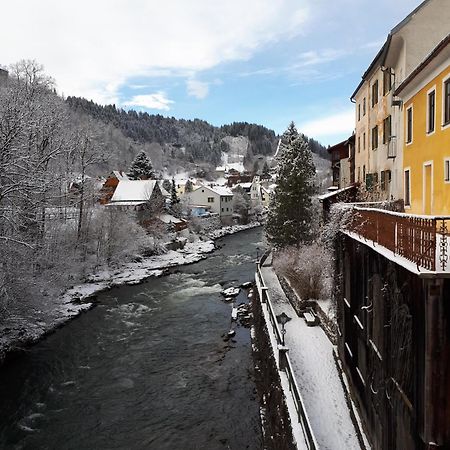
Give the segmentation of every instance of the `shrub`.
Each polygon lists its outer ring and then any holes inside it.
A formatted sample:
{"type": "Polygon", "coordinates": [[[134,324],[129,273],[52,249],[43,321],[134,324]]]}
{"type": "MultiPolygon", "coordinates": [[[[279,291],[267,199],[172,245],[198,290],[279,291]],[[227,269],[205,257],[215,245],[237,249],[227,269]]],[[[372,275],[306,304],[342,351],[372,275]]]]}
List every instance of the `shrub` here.
{"type": "Polygon", "coordinates": [[[302,300],[316,299],[314,300],[327,299],[331,297],[332,281],[332,253],[325,247],[315,242],[311,244],[306,244],[297,248],[292,246],[278,252],[274,258],[274,266],[276,271],[287,278],[302,300]]]}

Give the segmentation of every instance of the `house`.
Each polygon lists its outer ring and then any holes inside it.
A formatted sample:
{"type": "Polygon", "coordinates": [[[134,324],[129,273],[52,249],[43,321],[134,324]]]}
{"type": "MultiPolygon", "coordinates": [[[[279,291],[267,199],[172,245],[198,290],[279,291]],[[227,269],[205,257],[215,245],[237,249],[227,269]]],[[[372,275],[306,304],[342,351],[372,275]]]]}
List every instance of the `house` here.
{"type": "Polygon", "coordinates": [[[212,186],[200,185],[199,187],[189,194],[189,205],[194,206],[198,206],[207,208],[212,212],[218,214],[220,218],[231,218],[233,213],[233,208],[232,204],[233,194],[231,190],[226,187],[218,186],[212,186]]]}
{"type": "Polygon", "coordinates": [[[342,205],[345,218],[342,222],[336,257],[338,278],[336,293],[338,325],[337,334],[338,353],[352,396],[359,410],[372,448],[376,450],[431,449],[450,449],[450,389],[448,379],[450,372],[450,234],[450,163],[445,162],[450,158],[450,76],[449,56],[450,10],[448,0],[426,0],[392,30],[352,96],[356,111],[355,154],[355,179],[365,185],[374,200],[400,200],[401,210],[392,211],[399,203],[390,202],[342,205]]]}
{"type": "Polygon", "coordinates": [[[403,106],[405,130],[403,144],[403,182],[405,210],[412,214],[439,215],[450,215],[450,34],[443,39],[414,71],[397,88],[394,95],[402,100],[403,106]]]}
{"type": "Polygon", "coordinates": [[[183,219],[175,217],[171,215],[167,214],[161,214],[157,216],[158,220],[165,224],[168,228],[176,232],[181,232],[181,231],[186,229],[187,227],[187,221],[183,219]]]}
{"type": "Polygon", "coordinates": [[[270,183],[271,179],[266,176],[262,175],[254,175],[252,183],[250,189],[250,199],[254,205],[260,205],[264,207],[268,207],[270,202],[271,196],[277,184],[270,183]]]}
{"type": "Polygon", "coordinates": [[[328,152],[331,156],[333,185],[339,188],[344,188],[355,183],[354,164],[355,136],[353,135],[347,139],[328,148],[328,152]]]}
{"type": "Polygon", "coordinates": [[[129,180],[128,176],[124,172],[120,171],[112,171],[103,184],[100,190],[99,197],[99,203],[104,204],[108,203],[112,198],[116,188],[120,181],[124,181],[129,180]]]}
{"type": "Polygon", "coordinates": [[[375,200],[398,199],[403,197],[403,157],[402,153],[403,125],[401,103],[392,93],[411,73],[437,44],[449,33],[450,11],[447,0],[425,0],[390,32],[384,44],[364,74],[360,83],[350,98],[355,104],[355,180],[364,184],[375,200]]]}
{"type": "Polygon", "coordinates": [[[164,198],[159,187],[157,180],[120,180],[111,199],[111,201],[106,205],[110,207],[115,207],[127,210],[142,211],[146,210],[153,212],[161,210],[164,204],[164,198]]]}

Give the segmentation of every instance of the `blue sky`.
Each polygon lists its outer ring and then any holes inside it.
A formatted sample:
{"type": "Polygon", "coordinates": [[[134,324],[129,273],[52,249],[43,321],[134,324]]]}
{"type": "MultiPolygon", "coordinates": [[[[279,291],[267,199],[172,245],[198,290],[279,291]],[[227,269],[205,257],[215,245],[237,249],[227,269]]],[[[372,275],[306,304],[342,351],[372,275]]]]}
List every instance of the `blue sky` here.
{"type": "Polygon", "coordinates": [[[353,124],[353,105],[348,100],[363,73],[383,43],[389,31],[419,4],[420,0],[291,0],[166,0],[136,0],[132,3],[121,0],[80,0],[75,4],[53,0],[18,0],[2,7],[4,17],[0,40],[11,44],[0,48],[0,64],[7,65],[24,58],[36,59],[56,81],[59,92],[65,95],[79,95],[99,102],[181,118],[201,118],[218,125],[235,121],[258,122],[281,133],[293,119],[300,130],[326,144],[336,143],[351,133],[353,124]]]}

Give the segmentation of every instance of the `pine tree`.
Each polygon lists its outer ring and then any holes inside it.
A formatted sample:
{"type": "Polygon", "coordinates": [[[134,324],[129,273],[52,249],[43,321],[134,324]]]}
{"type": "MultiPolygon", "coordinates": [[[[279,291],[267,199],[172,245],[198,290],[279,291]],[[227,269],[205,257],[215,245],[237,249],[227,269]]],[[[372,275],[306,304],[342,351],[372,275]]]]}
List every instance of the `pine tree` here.
{"type": "Polygon", "coordinates": [[[314,184],[315,168],[308,144],[303,137],[299,135],[293,122],[282,136],[282,151],[278,159],[277,186],[274,191],[266,224],[266,232],[269,240],[277,247],[283,247],[291,245],[298,245],[312,238],[311,224],[314,219],[313,214],[312,197],[315,189],[314,184]]]}
{"type": "Polygon", "coordinates": [[[268,164],[267,161],[265,161],[263,167],[262,171],[262,175],[264,175],[266,177],[270,177],[270,169],[268,164]]]}
{"type": "Polygon", "coordinates": [[[153,179],[155,175],[154,173],[152,164],[150,159],[145,152],[146,151],[141,151],[135,158],[132,163],[129,170],[128,177],[133,180],[144,179],[153,179]]]}
{"type": "Polygon", "coordinates": [[[170,180],[168,179],[164,179],[162,185],[162,186],[168,193],[171,192],[172,186],[172,184],[170,180]]]}
{"type": "Polygon", "coordinates": [[[179,199],[177,193],[175,181],[176,180],[172,179],[171,194],[171,206],[173,207],[177,204],[178,204],[180,200],[179,199]]]}
{"type": "Polygon", "coordinates": [[[259,164],[258,160],[255,160],[253,166],[253,171],[252,169],[253,174],[257,174],[259,171],[259,164]]]}

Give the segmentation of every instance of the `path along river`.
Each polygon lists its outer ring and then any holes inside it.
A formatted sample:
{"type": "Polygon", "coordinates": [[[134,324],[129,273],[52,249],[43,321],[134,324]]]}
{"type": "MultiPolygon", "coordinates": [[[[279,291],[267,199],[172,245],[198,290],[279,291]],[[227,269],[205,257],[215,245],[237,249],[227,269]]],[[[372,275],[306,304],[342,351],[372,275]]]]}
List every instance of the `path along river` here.
{"type": "MultiPolygon", "coordinates": [[[[217,241],[223,247],[201,262],[181,268],[175,273],[134,286],[124,286],[99,295],[97,307],[73,321],[29,350],[26,355],[0,369],[0,449],[143,449],[174,450],[197,449],[260,449],[261,445],[258,402],[254,385],[249,330],[239,326],[233,342],[224,342],[221,336],[230,329],[231,305],[221,301],[220,290],[253,279],[257,246],[261,247],[261,229],[253,229],[217,241]]],[[[246,301],[246,293],[242,291],[236,302],[246,301]]]]}

